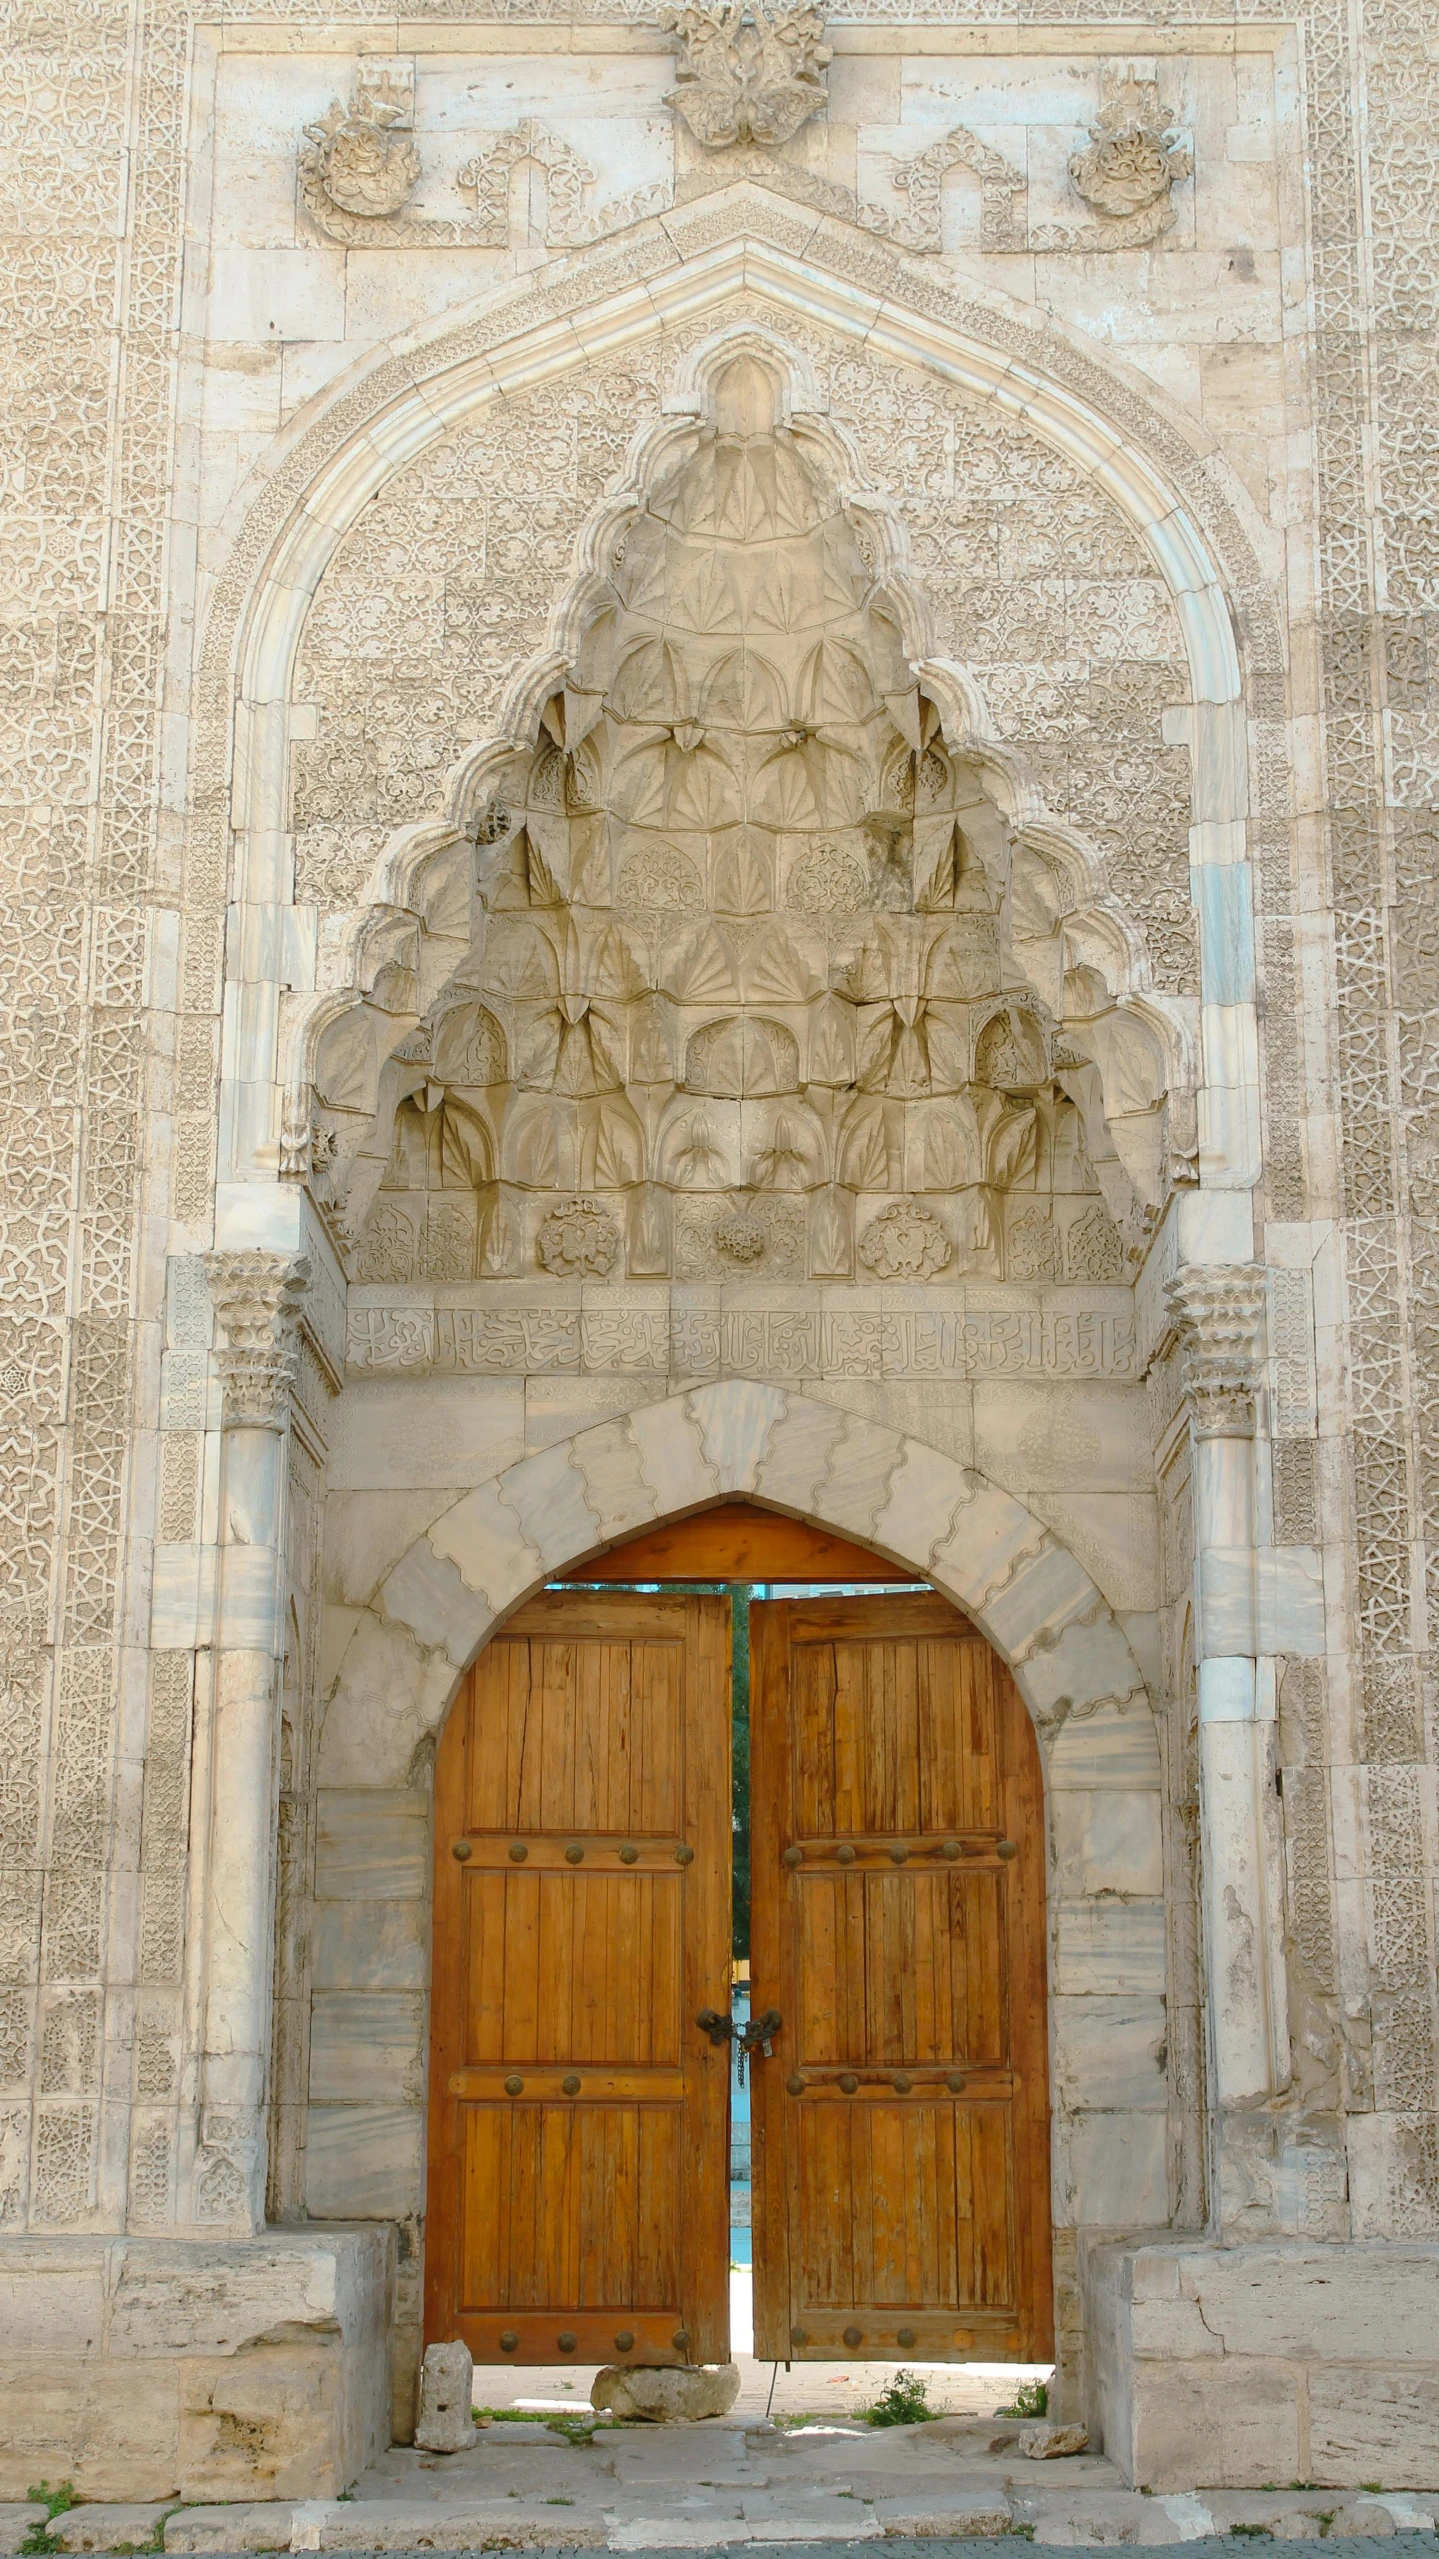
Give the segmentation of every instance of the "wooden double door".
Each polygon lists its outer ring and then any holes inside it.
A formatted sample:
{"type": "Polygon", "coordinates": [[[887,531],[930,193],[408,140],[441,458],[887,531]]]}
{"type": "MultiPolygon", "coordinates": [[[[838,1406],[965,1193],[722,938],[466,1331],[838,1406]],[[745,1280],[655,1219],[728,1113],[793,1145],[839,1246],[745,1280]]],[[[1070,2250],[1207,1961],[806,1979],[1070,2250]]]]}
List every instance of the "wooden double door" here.
{"type": "MultiPolygon", "coordinates": [[[[617,1590],[546,1594],[511,1620],[478,1659],[448,1724],[437,1763],[426,2336],[463,2338],[482,2363],[713,2362],[728,2355],[729,2053],[731,1853],[729,1605],[725,1598],[617,1590]]],[[[752,2015],[777,2009],[782,2025],[753,2068],[755,2353],[769,2359],[1042,2359],[1052,2351],[1042,1809],[1035,1739],[1012,1681],[977,1630],[936,1595],[901,1593],[767,1602],[751,1607],[752,2015]]]]}

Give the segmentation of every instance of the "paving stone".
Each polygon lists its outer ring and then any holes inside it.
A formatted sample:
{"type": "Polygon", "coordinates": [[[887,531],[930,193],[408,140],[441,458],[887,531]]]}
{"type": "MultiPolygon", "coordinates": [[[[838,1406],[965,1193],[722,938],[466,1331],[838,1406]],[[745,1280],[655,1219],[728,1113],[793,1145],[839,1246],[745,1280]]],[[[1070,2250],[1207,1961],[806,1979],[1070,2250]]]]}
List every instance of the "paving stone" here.
{"type": "Polygon", "coordinates": [[[986,2539],[1008,2536],[1013,2530],[1015,2517],[1007,2501],[991,2499],[987,2504],[977,2500],[926,2509],[912,2502],[884,2499],[874,2509],[876,2522],[887,2538],[915,2537],[929,2539],[940,2537],[986,2539]]]}
{"type": "Polygon", "coordinates": [[[31,2501],[16,2503],[0,2503],[0,2559],[12,2559],[39,2519],[43,2520],[42,2510],[31,2501]]]}
{"type": "Polygon", "coordinates": [[[603,2548],[608,2535],[603,2515],[566,2513],[562,2519],[546,2504],[465,2502],[436,2508],[357,2500],[325,2508],[317,2542],[291,2545],[329,2551],[451,2551],[553,2548],[603,2548]]]}
{"type": "MultiPolygon", "coordinates": [[[[1036,2546],[1071,2547],[1135,2545],[1164,2547],[1195,2538],[1194,2533],[1166,2512],[1163,2501],[1120,2490],[1072,2494],[1016,2493],[1013,2501],[1016,2524],[1032,2527],[1036,2546]]],[[[1232,2557],[1234,2545],[1225,2545],[1232,2557]]]]}
{"type": "Polygon", "coordinates": [[[289,2502],[261,2504],[196,2507],[176,2511],[165,2525],[164,2551],[195,2554],[289,2550],[294,2509],[289,2502]]]}
{"type": "Polygon", "coordinates": [[[726,2518],[699,2516],[691,2517],[674,2516],[662,2518],[642,2518],[616,2525],[609,2534],[607,2547],[614,2551],[715,2548],[775,2537],[768,2531],[761,2533],[747,2523],[726,2518]]]}
{"type": "MultiPolygon", "coordinates": [[[[163,2505],[151,2503],[97,2503],[78,2506],[52,2519],[48,2527],[49,2537],[65,2549],[77,2552],[100,2552],[149,2542],[168,2510],[163,2505]]],[[[43,2510],[34,2504],[30,2508],[31,2522],[43,2521],[43,2510]]]]}

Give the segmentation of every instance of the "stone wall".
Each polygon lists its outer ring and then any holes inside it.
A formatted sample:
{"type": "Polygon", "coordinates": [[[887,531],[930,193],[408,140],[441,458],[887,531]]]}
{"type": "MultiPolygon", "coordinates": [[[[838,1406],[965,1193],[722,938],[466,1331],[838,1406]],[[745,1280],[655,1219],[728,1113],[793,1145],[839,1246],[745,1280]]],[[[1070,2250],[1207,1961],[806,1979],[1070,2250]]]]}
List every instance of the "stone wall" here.
{"type": "Polygon", "coordinates": [[[1420,2243],[1278,2250],[1254,2245],[1195,2251],[1180,2245],[1095,2249],[1086,2267],[1095,2355],[1090,2417],[1126,2478],[1163,2493],[1220,2474],[1233,2486],[1260,2487],[1277,2478],[1343,2483],[1380,2480],[1398,2490],[1432,2480],[1439,2457],[1439,2337],[1434,2318],[1435,2250],[1420,2243]]]}

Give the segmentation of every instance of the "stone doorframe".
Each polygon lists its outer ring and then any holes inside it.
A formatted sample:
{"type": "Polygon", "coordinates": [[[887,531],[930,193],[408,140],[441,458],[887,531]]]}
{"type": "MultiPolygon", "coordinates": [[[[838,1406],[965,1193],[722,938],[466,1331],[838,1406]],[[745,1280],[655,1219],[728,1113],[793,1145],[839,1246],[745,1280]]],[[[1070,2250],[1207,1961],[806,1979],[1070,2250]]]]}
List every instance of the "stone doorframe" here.
{"type": "MultiPolygon", "coordinates": [[[[424,1842],[431,1747],[469,1665],[488,1637],[535,1591],[631,1533],[736,1497],[824,1525],[899,1563],[964,1609],[1011,1669],[1038,1731],[1046,1790],[1056,2333],[1078,2402],[1081,2238],[1166,2223],[1165,1929],[1159,1740],[1148,1691],[1125,1633],[1084,1567],[1025,1504],[928,1444],[814,1397],[738,1378],[682,1393],[595,1425],[508,1467],[448,1504],[378,1583],[350,1635],[326,1709],[318,1757],[322,1834],[343,1845],[348,1942],[377,1944],[397,1924],[394,1839],[411,1838],[409,1889],[419,1901],[428,1887],[424,1842]],[[357,1862],[373,1857],[375,1907],[367,1915],[357,1862]]],[[[425,2126],[418,2074],[408,2138],[397,2108],[372,2124],[364,2109],[310,2105],[311,2210],[338,2212],[367,2139],[376,2144],[370,2209],[418,2212],[425,2126]]],[[[409,1937],[428,1943],[426,1913],[416,1909],[409,1937]]]]}

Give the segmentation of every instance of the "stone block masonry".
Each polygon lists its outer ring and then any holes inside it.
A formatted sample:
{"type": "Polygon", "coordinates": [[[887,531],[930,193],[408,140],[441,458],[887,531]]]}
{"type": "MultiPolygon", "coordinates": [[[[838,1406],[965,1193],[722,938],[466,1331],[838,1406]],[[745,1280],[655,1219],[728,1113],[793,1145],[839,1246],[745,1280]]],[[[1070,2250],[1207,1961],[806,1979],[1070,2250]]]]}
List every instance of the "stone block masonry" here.
{"type": "Polygon", "coordinates": [[[390,2440],[390,2333],[394,2272],[392,2231],[380,2223],[366,2228],[271,2233],[261,2238],[11,2240],[0,2263],[0,2498],[22,2498],[41,2479],[70,2480],[83,2497],[198,2501],[339,2495],[390,2440]]]}
{"type": "Polygon", "coordinates": [[[1092,2374],[1092,2423],[1124,2476],[1155,2491],[1183,2490],[1208,2479],[1255,2488],[1287,2480],[1404,2490],[1439,2480],[1439,2241],[1317,2247],[1254,2244],[1224,2247],[1163,2241],[1139,2247],[1098,2245],[1089,2255],[1090,2327],[1097,2344],[1092,2374]]]}

